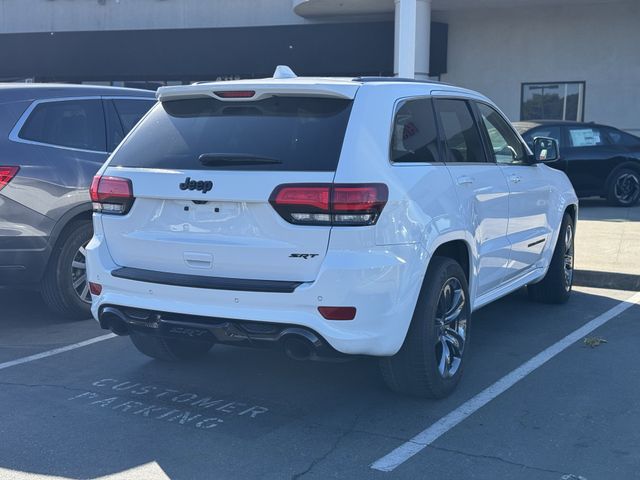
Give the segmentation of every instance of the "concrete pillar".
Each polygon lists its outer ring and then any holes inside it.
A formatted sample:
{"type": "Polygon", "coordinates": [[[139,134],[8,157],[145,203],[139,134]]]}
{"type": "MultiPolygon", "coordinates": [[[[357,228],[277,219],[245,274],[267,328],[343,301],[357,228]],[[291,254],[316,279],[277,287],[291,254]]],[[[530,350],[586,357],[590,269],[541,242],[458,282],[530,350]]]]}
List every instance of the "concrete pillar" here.
{"type": "Polygon", "coordinates": [[[429,79],[430,45],[431,9],[431,0],[417,0],[416,17],[416,33],[415,40],[416,44],[415,51],[415,78],[420,79],[429,79]]]}
{"type": "Polygon", "coordinates": [[[429,66],[430,33],[431,15],[431,0],[395,0],[394,61],[394,74],[401,77],[424,79],[428,78],[429,66]]]}

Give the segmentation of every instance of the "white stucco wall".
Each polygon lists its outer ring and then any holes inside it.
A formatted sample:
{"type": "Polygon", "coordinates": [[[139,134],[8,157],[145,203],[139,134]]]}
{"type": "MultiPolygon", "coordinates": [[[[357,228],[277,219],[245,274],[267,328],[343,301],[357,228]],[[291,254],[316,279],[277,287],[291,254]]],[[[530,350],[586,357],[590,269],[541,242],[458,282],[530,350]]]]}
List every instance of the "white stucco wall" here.
{"type": "Polygon", "coordinates": [[[434,11],[433,19],[449,23],[448,74],[442,76],[442,80],[477,90],[492,98],[512,120],[519,120],[521,84],[529,82],[586,81],[585,120],[611,124],[634,133],[640,133],[640,0],[625,3],[593,5],[548,6],[536,8],[459,10],[446,12],[434,11]]]}
{"type": "Polygon", "coordinates": [[[102,1],[96,0],[0,0],[0,33],[110,30],[129,29],[194,28],[296,24],[306,23],[310,21],[295,14],[292,7],[292,0],[106,0],[102,1]]]}

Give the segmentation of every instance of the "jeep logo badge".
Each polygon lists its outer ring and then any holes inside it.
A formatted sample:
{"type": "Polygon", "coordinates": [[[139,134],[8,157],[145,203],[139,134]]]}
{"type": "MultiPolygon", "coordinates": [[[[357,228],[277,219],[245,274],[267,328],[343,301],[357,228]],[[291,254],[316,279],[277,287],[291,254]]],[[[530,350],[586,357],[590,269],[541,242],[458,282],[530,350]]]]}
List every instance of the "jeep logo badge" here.
{"type": "Polygon", "coordinates": [[[204,194],[211,190],[213,187],[213,181],[204,181],[200,180],[200,181],[193,180],[189,177],[187,177],[184,182],[179,184],[179,188],[182,190],[196,190],[200,191],[204,194]]]}

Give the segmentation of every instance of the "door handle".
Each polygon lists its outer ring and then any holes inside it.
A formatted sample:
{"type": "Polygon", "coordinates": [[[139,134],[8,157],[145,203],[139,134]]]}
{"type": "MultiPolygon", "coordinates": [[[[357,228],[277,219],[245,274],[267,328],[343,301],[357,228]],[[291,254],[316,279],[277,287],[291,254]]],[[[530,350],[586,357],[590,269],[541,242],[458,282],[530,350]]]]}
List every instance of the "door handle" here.
{"type": "Polygon", "coordinates": [[[521,181],[521,177],[517,175],[514,174],[509,176],[509,181],[513,183],[518,183],[521,181]]]}
{"type": "Polygon", "coordinates": [[[474,178],[467,176],[461,176],[457,178],[457,184],[460,185],[472,184],[474,182],[474,178]]]}

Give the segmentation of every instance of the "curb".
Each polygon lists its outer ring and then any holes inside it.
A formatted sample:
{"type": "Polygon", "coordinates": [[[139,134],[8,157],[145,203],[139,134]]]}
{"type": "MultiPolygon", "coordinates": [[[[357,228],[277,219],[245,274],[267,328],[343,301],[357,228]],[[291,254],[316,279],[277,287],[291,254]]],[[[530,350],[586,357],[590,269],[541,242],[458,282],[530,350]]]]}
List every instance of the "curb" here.
{"type": "Polygon", "coordinates": [[[577,286],[612,289],[621,290],[640,291],[640,275],[610,272],[583,270],[574,270],[573,284],[577,286]]]}

